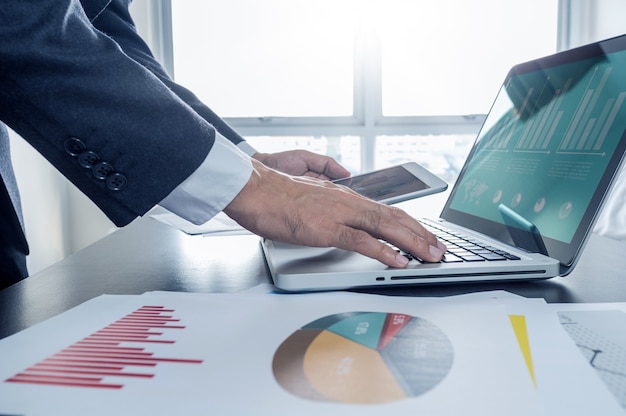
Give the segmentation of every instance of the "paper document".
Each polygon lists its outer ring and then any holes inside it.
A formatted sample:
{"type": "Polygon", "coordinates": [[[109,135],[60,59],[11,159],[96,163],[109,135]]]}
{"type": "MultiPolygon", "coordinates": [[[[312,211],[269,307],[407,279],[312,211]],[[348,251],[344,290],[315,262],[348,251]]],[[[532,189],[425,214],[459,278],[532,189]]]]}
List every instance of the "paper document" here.
{"type": "Polygon", "coordinates": [[[255,294],[198,294],[155,292],[137,296],[109,295],[98,297],[49,320],[0,341],[0,414],[49,415],[138,415],[204,414],[333,415],[425,414],[432,415],[542,415],[542,403],[531,378],[505,307],[498,301],[391,297],[339,292],[301,295],[255,294]]]}
{"type": "Polygon", "coordinates": [[[225,214],[221,212],[205,223],[200,225],[196,225],[179,217],[172,213],[163,210],[159,210],[149,216],[154,219],[191,235],[202,235],[211,236],[230,235],[251,234],[250,232],[239,225],[225,214]]]}

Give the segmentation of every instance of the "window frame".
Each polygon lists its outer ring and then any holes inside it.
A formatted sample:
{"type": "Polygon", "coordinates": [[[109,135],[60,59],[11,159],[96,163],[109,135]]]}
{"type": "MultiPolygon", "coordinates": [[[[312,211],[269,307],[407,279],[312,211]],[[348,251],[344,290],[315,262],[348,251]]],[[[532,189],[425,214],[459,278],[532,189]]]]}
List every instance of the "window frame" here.
{"type": "MultiPolygon", "coordinates": [[[[477,134],[485,119],[486,114],[427,116],[384,116],[382,110],[382,85],[381,56],[380,49],[368,44],[367,51],[358,41],[366,37],[357,37],[354,50],[353,116],[332,117],[224,117],[226,121],[243,136],[357,136],[361,138],[361,169],[366,171],[374,168],[376,145],[376,137],[386,135],[432,135],[477,134]]],[[[173,42],[171,0],[145,0],[144,4],[149,41],[156,57],[164,66],[171,76],[175,77],[173,42]]],[[[581,21],[583,2],[568,0],[558,0],[557,41],[556,50],[564,50],[571,46],[572,40],[571,21],[581,21]]]]}

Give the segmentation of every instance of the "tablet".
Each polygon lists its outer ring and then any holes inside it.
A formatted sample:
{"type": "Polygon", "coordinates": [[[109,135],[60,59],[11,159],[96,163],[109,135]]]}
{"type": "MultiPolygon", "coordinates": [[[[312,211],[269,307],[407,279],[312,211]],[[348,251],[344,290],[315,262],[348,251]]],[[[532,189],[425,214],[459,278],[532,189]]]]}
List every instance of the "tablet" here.
{"type": "Polygon", "coordinates": [[[346,186],[364,196],[385,204],[392,204],[447,190],[447,183],[420,165],[414,162],[409,162],[403,164],[333,181],[335,183],[346,186]]]}

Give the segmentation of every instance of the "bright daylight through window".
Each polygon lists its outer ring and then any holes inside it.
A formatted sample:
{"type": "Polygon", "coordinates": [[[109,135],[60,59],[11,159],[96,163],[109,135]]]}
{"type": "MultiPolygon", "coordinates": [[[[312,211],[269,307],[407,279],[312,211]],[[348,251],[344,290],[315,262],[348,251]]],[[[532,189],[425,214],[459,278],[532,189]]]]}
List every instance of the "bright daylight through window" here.
{"type": "Polygon", "coordinates": [[[531,0],[522,3],[511,0],[442,0],[434,2],[407,0],[217,0],[209,2],[172,1],[174,76],[178,82],[190,88],[248,139],[259,151],[275,151],[293,148],[305,148],[335,157],[355,173],[414,159],[451,182],[455,179],[478,129],[508,69],[514,64],[555,52],[557,41],[557,1],[531,0]]]}

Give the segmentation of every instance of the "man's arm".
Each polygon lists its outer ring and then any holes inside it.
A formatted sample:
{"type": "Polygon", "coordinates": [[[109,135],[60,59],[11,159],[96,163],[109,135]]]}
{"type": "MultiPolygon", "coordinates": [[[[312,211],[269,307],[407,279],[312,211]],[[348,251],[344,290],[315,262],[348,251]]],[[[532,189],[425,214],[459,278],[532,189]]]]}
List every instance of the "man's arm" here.
{"type": "Polygon", "coordinates": [[[113,222],[121,226],[152,208],[190,175],[205,159],[213,144],[215,133],[214,128],[194,111],[151,72],[124,53],[113,40],[93,28],[77,0],[6,0],[0,6],[0,118],[23,137],[104,211],[113,222]]]}
{"type": "MultiPolygon", "coordinates": [[[[236,145],[247,154],[280,171],[295,175],[305,175],[328,179],[348,176],[349,172],[331,158],[304,151],[295,151],[272,154],[259,153],[245,142],[243,138],[196,96],[190,91],[173,81],[153,55],[148,46],[138,34],[126,2],[119,0],[114,0],[105,7],[98,7],[99,0],[81,0],[88,16],[95,28],[115,40],[126,54],[150,71],[205,120],[215,127],[220,134],[236,145]]],[[[202,223],[220,211],[234,198],[250,176],[251,170],[249,165],[236,171],[231,168],[238,158],[227,150],[227,145],[214,146],[207,159],[195,173],[161,203],[167,209],[194,223],[202,223]]]]}
{"type": "MultiPolygon", "coordinates": [[[[128,2],[123,0],[113,0],[102,10],[94,5],[99,0],[81,0],[94,27],[113,39],[127,55],[150,71],[173,92],[199,115],[217,129],[220,134],[238,146],[244,146],[244,150],[249,154],[253,152],[243,144],[244,140],[238,133],[194,94],[186,88],[173,81],[162,66],[155,58],[147,44],[138,34],[133,20],[128,9],[128,2]]],[[[198,53],[208,53],[199,49],[198,53]]]]}

